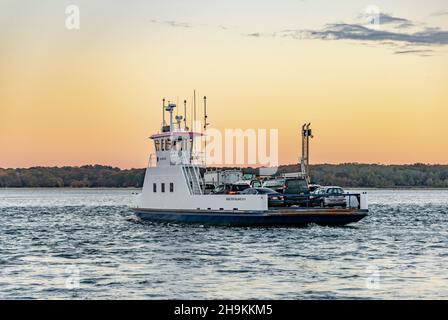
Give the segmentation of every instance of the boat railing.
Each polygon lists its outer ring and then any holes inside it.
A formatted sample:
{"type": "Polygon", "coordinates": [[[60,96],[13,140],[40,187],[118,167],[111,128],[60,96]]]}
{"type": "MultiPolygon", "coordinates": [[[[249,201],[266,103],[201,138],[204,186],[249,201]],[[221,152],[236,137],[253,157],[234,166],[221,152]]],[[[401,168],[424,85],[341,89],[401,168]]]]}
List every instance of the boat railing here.
{"type": "Polygon", "coordinates": [[[283,193],[286,202],[295,202],[305,207],[309,207],[336,206],[342,206],[343,204],[339,204],[325,203],[325,199],[331,199],[335,197],[345,197],[345,207],[350,208],[354,208],[364,210],[368,210],[368,196],[366,192],[361,193],[350,193],[336,194],[332,193],[326,194],[315,194],[311,193],[305,194],[295,194],[283,193]]]}
{"type": "Polygon", "coordinates": [[[203,182],[200,176],[200,172],[198,167],[196,166],[192,166],[188,165],[190,166],[183,166],[182,169],[183,174],[189,190],[190,194],[195,195],[201,195],[203,194],[202,189],[203,182]]]}

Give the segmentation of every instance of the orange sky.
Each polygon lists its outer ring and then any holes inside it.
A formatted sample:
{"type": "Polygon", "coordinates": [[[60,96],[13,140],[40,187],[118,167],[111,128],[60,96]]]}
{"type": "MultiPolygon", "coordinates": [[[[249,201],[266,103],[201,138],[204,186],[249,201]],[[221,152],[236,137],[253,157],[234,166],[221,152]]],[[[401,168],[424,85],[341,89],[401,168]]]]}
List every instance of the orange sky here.
{"type": "Polygon", "coordinates": [[[160,104],[163,97],[176,101],[191,100],[192,90],[197,88],[198,96],[207,95],[209,103],[209,119],[214,128],[277,128],[280,132],[280,164],[295,163],[300,153],[298,127],[305,122],[312,122],[315,135],[311,148],[312,163],[362,162],[367,163],[448,163],[448,66],[447,51],[442,47],[435,55],[427,56],[394,54],[388,47],[364,45],[345,41],[298,40],[268,37],[252,38],[242,36],[240,30],[229,32],[213,27],[177,28],[151,22],[130,9],[126,14],[136,19],[112,19],[106,10],[93,12],[98,16],[94,23],[84,19],[78,32],[64,29],[64,12],[62,7],[48,7],[37,15],[26,16],[22,8],[2,7],[0,15],[9,15],[0,24],[0,167],[58,166],[101,163],[125,168],[145,166],[152,147],[147,137],[158,129],[161,119],[160,104]]]}

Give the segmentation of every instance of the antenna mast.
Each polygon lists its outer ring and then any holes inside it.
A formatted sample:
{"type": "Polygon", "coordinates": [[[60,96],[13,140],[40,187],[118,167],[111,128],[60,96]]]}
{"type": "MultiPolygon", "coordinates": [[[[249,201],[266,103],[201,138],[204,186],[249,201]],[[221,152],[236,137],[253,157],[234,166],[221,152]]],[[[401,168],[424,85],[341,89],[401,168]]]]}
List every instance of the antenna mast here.
{"type": "Polygon", "coordinates": [[[184,100],[184,127],[186,131],[187,129],[187,100],[184,100]]]}
{"type": "Polygon", "coordinates": [[[176,104],[170,103],[169,103],[166,109],[170,114],[170,132],[174,132],[174,125],[173,116],[173,112],[176,107],[176,104]]]}
{"type": "MultiPolygon", "coordinates": [[[[206,170],[207,168],[207,140],[206,131],[209,124],[207,122],[208,115],[207,114],[207,98],[208,97],[204,96],[204,166],[206,170]]],[[[206,186],[204,181],[203,188],[203,192],[205,195],[205,188],[206,186]]]]}
{"type": "MultiPolygon", "coordinates": [[[[196,90],[194,90],[193,103],[193,126],[192,124],[193,132],[197,131],[196,130],[196,90]]],[[[192,146],[192,151],[193,151],[192,155],[196,156],[196,142],[193,135],[192,146]]],[[[194,136],[194,133],[193,134],[194,136]]]]}
{"type": "Polygon", "coordinates": [[[203,125],[204,133],[204,156],[205,168],[207,165],[207,152],[207,140],[206,136],[205,136],[208,124],[207,121],[208,116],[207,115],[207,98],[208,97],[204,96],[204,127],[203,125]]]}
{"type": "Polygon", "coordinates": [[[165,107],[166,109],[165,102],[165,98],[163,98],[163,105],[162,109],[163,115],[163,122],[162,126],[165,126],[166,125],[165,118],[165,107]]]}
{"type": "Polygon", "coordinates": [[[313,138],[312,131],[310,127],[311,125],[309,122],[308,124],[304,124],[302,127],[302,148],[301,167],[301,171],[303,175],[307,178],[308,182],[310,182],[310,177],[309,158],[310,153],[309,150],[310,142],[310,138],[313,138]]]}
{"type": "Polygon", "coordinates": [[[194,89],[193,102],[193,128],[195,131],[196,127],[196,122],[195,124],[196,120],[196,92],[194,89]]]}
{"type": "Polygon", "coordinates": [[[310,143],[310,136],[312,139],[312,130],[310,129],[311,123],[308,123],[306,127],[307,146],[306,148],[307,152],[306,156],[307,162],[307,171],[309,175],[310,169],[309,171],[310,155],[309,147],[310,143]]]}
{"type": "Polygon", "coordinates": [[[193,99],[194,99],[192,96],[191,103],[191,118],[190,123],[191,121],[191,125],[190,129],[194,131],[193,128],[193,117],[194,119],[193,114],[193,99]]]}

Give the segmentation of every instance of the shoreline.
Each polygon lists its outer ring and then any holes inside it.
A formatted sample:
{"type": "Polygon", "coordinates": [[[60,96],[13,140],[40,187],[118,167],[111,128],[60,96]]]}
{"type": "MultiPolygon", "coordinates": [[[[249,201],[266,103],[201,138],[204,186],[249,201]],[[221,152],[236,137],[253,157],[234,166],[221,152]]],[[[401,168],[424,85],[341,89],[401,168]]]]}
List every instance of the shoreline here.
{"type": "MultiPolygon", "coordinates": [[[[131,190],[129,191],[136,190],[142,190],[142,188],[132,187],[84,187],[80,188],[66,187],[0,187],[0,190],[60,190],[131,190]]],[[[437,188],[435,187],[419,187],[411,186],[409,187],[342,187],[343,189],[350,190],[360,190],[358,189],[367,190],[448,190],[448,188],[444,187],[437,188]]]]}

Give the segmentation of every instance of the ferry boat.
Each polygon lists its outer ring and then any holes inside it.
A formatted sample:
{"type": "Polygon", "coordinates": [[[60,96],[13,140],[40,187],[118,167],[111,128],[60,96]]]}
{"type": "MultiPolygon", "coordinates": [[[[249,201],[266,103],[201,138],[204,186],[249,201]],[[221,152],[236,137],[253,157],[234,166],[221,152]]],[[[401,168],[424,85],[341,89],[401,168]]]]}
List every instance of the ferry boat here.
{"type": "Polygon", "coordinates": [[[310,207],[291,207],[269,208],[267,195],[227,195],[205,194],[204,189],[205,183],[201,174],[202,165],[194,151],[195,140],[202,137],[203,133],[190,130],[182,116],[176,116],[174,121],[173,112],[177,105],[169,103],[166,107],[164,102],[162,130],[150,137],[154,143],[156,155],[151,155],[145,175],[142,192],[136,196],[132,209],[137,217],[143,220],[166,223],[196,223],[206,225],[244,226],[303,226],[308,224],[331,225],[345,225],[359,221],[368,215],[367,193],[346,195],[357,198],[356,206],[344,208],[310,207]],[[169,113],[169,125],[165,121],[165,112],[169,113]]]}

